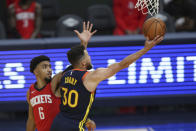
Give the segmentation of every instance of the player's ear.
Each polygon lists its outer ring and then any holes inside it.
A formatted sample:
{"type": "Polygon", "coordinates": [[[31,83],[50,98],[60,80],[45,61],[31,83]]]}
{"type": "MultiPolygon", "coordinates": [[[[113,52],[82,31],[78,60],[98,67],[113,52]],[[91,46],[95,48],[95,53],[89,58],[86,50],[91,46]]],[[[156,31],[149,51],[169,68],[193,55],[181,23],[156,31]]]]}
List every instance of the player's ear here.
{"type": "Polygon", "coordinates": [[[84,68],[86,66],[86,62],[83,60],[82,59],[81,64],[84,68]]]}
{"type": "Polygon", "coordinates": [[[38,69],[36,67],[33,72],[35,74],[33,75],[38,75],[38,69]]]}

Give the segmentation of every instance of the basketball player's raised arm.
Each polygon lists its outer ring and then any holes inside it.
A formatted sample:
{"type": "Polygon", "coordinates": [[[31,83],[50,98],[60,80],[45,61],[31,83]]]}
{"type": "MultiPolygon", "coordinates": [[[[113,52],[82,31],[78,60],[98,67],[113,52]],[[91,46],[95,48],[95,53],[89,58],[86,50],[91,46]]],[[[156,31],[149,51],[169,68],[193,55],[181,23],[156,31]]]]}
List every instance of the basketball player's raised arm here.
{"type": "Polygon", "coordinates": [[[28,116],[27,122],[26,125],[26,131],[35,131],[36,128],[34,119],[33,110],[33,109],[30,103],[29,98],[29,91],[27,91],[27,101],[29,105],[28,116]]]}
{"type": "MultiPolygon", "coordinates": [[[[87,24],[86,22],[83,22],[83,32],[79,33],[79,31],[78,30],[74,30],[74,31],[77,35],[80,40],[81,40],[81,44],[85,46],[86,49],[88,44],[88,43],[91,38],[97,31],[98,30],[94,30],[92,33],[93,24],[91,24],[88,20],[87,24]]],[[[58,86],[58,82],[59,84],[62,76],[62,72],[61,72],[57,74],[53,77],[53,78],[51,82],[52,91],[55,95],[59,97],[60,95],[60,88],[58,86]]],[[[72,66],[68,67],[69,68],[72,66]]]]}
{"type": "Polygon", "coordinates": [[[74,30],[74,31],[77,35],[80,40],[81,40],[81,44],[86,48],[87,48],[88,43],[91,38],[97,31],[98,30],[94,30],[92,33],[93,24],[88,21],[87,23],[85,22],[83,22],[83,32],[81,33],[80,34],[78,30],[74,30]]]}
{"type": "Polygon", "coordinates": [[[94,91],[96,89],[96,85],[97,85],[102,81],[114,75],[121,70],[128,67],[128,66],[134,62],[150,50],[150,49],[163,40],[163,37],[157,36],[154,40],[150,41],[149,42],[148,37],[145,43],[145,47],[137,52],[126,57],[121,61],[119,63],[115,63],[111,65],[106,68],[99,68],[94,71],[90,72],[89,73],[86,77],[87,80],[88,78],[88,82],[90,86],[87,87],[89,91],[94,91]],[[91,84],[93,85],[90,85],[91,84]]]}
{"type": "Polygon", "coordinates": [[[41,28],[42,18],[42,9],[40,4],[36,3],[35,12],[35,29],[31,37],[32,38],[36,38],[37,37],[39,33],[41,28]]]}
{"type": "Polygon", "coordinates": [[[54,76],[51,81],[51,89],[53,94],[58,97],[61,97],[60,92],[59,84],[61,79],[63,75],[63,72],[60,72],[54,76]]]}

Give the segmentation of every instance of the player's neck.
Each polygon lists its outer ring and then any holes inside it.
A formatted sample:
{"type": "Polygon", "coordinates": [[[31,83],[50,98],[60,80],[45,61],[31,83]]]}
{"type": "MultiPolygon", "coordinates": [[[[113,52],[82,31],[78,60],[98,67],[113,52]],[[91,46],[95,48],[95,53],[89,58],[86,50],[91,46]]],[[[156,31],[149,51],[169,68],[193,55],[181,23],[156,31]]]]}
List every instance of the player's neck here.
{"type": "Polygon", "coordinates": [[[72,68],[75,69],[86,70],[86,68],[85,67],[77,66],[72,68]]]}
{"type": "Polygon", "coordinates": [[[37,79],[37,88],[40,89],[44,87],[47,83],[45,80],[37,79]]]}
{"type": "Polygon", "coordinates": [[[22,2],[22,1],[18,4],[22,7],[21,8],[25,10],[29,8],[32,2],[31,0],[30,1],[22,2]]]}

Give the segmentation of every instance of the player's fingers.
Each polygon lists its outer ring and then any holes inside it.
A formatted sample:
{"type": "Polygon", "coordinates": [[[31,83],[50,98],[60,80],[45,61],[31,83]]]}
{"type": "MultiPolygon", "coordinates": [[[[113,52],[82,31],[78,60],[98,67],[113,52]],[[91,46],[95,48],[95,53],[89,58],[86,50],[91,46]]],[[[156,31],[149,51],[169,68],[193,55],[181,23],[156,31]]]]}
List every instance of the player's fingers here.
{"type": "Polygon", "coordinates": [[[155,40],[157,40],[162,36],[159,35],[158,34],[155,38],[155,40]]]}
{"type": "Polygon", "coordinates": [[[89,29],[90,33],[92,30],[93,24],[91,24],[89,29]]]}
{"type": "Polygon", "coordinates": [[[87,25],[87,29],[85,30],[89,30],[89,28],[90,22],[88,20],[87,25]]]}
{"type": "Polygon", "coordinates": [[[90,34],[94,35],[97,31],[98,30],[95,30],[90,34]]]}
{"type": "Polygon", "coordinates": [[[146,40],[149,41],[149,37],[147,35],[146,40]]]}
{"type": "Polygon", "coordinates": [[[157,39],[157,43],[160,43],[163,39],[165,37],[162,36],[157,39]]]}
{"type": "Polygon", "coordinates": [[[84,20],[83,25],[83,31],[86,30],[86,24],[84,20]]]}
{"type": "Polygon", "coordinates": [[[159,43],[163,40],[163,37],[159,37],[158,39],[153,42],[154,44],[155,45],[159,43]]]}
{"type": "Polygon", "coordinates": [[[80,34],[78,30],[74,30],[74,31],[78,36],[80,34]]]}

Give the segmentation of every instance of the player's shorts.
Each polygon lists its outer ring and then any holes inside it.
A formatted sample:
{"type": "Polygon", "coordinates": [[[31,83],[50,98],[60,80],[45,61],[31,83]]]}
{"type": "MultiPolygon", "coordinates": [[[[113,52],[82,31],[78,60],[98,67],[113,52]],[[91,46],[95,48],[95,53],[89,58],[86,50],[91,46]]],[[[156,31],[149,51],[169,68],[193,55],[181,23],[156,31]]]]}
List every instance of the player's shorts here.
{"type": "Polygon", "coordinates": [[[70,119],[68,118],[63,115],[64,114],[60,112],[55,118],[52,124],[50,131],[84,131],[84,128],[79,128],[79,122],[81,122],[76,120],[70,119]]]}

